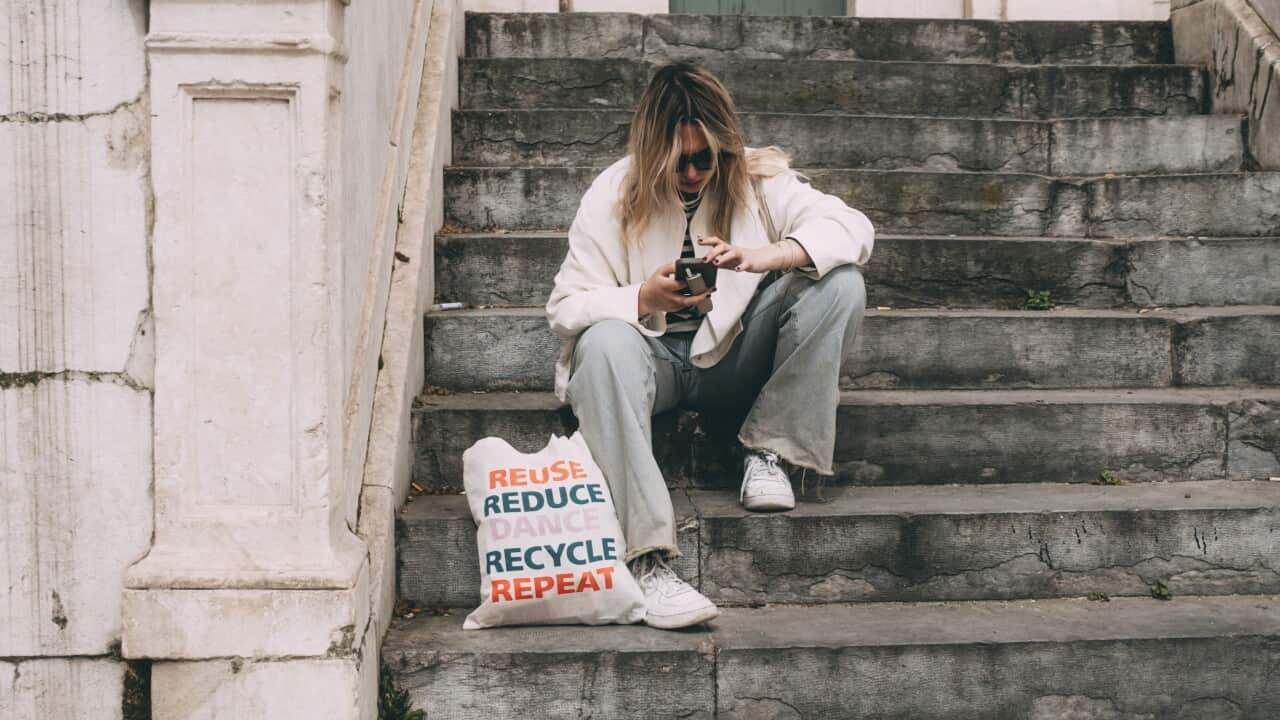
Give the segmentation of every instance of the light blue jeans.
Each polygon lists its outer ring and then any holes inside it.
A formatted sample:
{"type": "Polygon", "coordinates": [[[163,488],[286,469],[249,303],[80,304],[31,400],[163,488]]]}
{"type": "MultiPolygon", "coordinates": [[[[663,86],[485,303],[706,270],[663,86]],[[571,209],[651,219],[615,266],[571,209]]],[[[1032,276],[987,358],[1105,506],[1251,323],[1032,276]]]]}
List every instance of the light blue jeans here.
{"type": "Polygon", "coordinates": [[[790,271],[759,291],[741,317],[744,327],[726,356],[712,368],[696,368],[688,362],[693,332],[647,337],[625,321],[603,320],[584,331],[575,347],[567,395],[592,454],[608,482],[627,545],[627,559],[655,550],[678,557],[674,511],[663,475],[654,457],[651,440],[652,415],[679,407],[697,409],[739,405],[754,398],[738,436],[744,447],[773,451],[791,464],[832,475],[841,363],[857,335],[865,308],[865,286],[858,268],[849,264],[832,270],[818,280],[790,271]]]}

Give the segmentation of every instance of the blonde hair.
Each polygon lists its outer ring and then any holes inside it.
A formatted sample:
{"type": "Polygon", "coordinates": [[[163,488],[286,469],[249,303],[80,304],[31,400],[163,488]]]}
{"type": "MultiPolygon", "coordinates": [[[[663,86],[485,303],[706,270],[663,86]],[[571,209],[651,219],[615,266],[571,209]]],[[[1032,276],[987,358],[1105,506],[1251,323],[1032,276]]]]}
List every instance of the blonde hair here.
{"type": "Polygon", "coordinates": [[[678,161],[683,152],[680,127],[685,124],[696,126],[704,136],[712,156],[710,176],[700,192],[704,201],[710,201],[710,232],[728,242],[732,242],[730,234],[731,219],[738,208],[746,204],[752,176],[768,177],[789,170],[790,159],[784,151],[773,146],[746,153],[733,101],[728,91],[716,77],[701,67],[686,63],[672,63],[657,69],[631,121],[628,147],[631,163],[621,186],[618,207],[624,241],[630,244],[640,237],[653,216],[663,207],[679,207],[680,201],[677,178],[678,161]]]}

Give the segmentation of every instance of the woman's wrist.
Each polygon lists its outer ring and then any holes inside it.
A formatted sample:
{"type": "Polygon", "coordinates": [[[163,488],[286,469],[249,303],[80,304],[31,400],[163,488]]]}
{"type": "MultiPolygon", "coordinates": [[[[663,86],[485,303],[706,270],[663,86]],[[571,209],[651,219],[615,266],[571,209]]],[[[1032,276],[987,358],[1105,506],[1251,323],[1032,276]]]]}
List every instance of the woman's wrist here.
{"type": "Polygon", "coordinates": [[[811,260],[802,246],[792,238],[788,238],[769,245],[764,248],[768,255],[765,265],[768,271],[786,271],[809,264],[811,260]]]}

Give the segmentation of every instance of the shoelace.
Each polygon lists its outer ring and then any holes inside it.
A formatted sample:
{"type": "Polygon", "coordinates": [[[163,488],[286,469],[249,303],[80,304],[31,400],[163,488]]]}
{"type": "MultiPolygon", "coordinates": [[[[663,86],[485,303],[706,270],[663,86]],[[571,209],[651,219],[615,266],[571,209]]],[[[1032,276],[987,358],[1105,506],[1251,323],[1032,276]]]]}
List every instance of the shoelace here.
{"type": "Polygon", "coordinates": [[[644,588],[649,587],[652,583],[665,580],[669,581],[678,579],[678,577],[660,554],[655,552],[643,556],[637,560],[639,574],[636,581],[644,588]]]}

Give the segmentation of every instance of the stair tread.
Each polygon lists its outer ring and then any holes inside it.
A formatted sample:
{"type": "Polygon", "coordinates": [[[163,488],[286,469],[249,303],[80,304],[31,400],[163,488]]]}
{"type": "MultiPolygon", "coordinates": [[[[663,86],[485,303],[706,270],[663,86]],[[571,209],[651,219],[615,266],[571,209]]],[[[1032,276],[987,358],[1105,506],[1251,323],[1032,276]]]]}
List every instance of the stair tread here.
{"type": "MultiPolygon", "coordinates": [[[[1165,242],[1172,240],[1185,240],[1190,238],[1182,235],[1157,235],[1141,237],[1101,238],[1070,236],[1011,235],[1007,236],[959,234],[897,233],[877,233],[876,240],[906,240],[952,242],[969,242],[1030,243],[1076,242],[1086,244],[1120,245],[1165,242]]],[[[439,232],[436,236],[436,240],[445,240],[546,239],[565,239],[567,235],[564,229],[522,229],[507,231],[477,231],[439,232]]],[[[1190,239],[1212,242],[1223,241],[1280,241],[1280,235],[1258,236],[1227,235],[1223,236],[1194,236],[1190,239]]]]}
{"type": "MultiPolygon", "coordinates": [[[[691,511],[702,517],[804,518],[813,517],[1009,514],[1040,514],[1089,512],[1211,510],[1267,508],[1280,506],[1280,482],[1261,480],[1211,480],[1170,483],[1137,483],[1111,486],[1076,483],[1041,483],[974,485],[837,486],[824,489],[825,503],[799,501],[795,509],[780,515],[753,513],[742,508],[735,490],[687,490],[691,511]]],[[[401,511],[400,516],[407,523],[465,520],[471,517],[465,494],[418,496],[401,511]]]]}
{"type": "MultiPolygon", "coordinates": [[[[1050,310],[1021,310],[990,308],[868,308],[865,313],[870,316],[932,318],[1081,319],[1133,319],[1137,321],[1150,321],[1163,320],[1185,322],[1199,319],[1268,316],[1280,313],[1280,305],[1251,305],[1205,306],[1194,305],[1171,308],[1145,309],[1101,309],[1066,307],[1057,307],[1050,310]]],[[[487,305],[449,310],[430,310],[425,314],[434,319],[461,318],[497,318],[504,317],[533,318],[545,316],[545,307],[540,305],[518,306],[499,306],[487,305]]]]}
{"type": "MultiPolygon", "coordinates": [[[[914,67],[931,66],[961,69],[991,69],[1009,71],[1024,69],[1055,69],[1065,72],[1116,71],[1133,69],[1142,70],[1179,71],[1197,74],[1204,69],[1203,65],[1195,63],[1018,63],[1011,62],[993,63],[968,63],[927,60],[856,58],[785,58],[784,57],[720,57],[704,59],[704,63],[720,66],[728,64],[767,64],[790,65],[811,63],[818,67],[840,65],[859,66],[879,66],[898,65],[914,67]]],[[[670,61],[666,56],[626,57],[581,57],[558,55],[532,57],[490,56],[468,56],[462,60],[469,64],[527,64],[565,62],[605,65],[620,64],[660,66],[670,61]]],[[[469,106],[465,109],[483,109],[469,106]]]]}
{"type": "Polygon", "coordinates": [[[802,647],[874,647],[977,644],[992,645],[1187,638],[1272,637],[1280,635],[1280,595],[1241,595],[1207,597],[1179,596],[1172,601],[1120,596],[1102,604],[1081,598],[926,602],[900,602],[769,606],[758,608],[726,608],[710,624],[680,632],[665,632],[641,626],[584,627],[580,626],[537,626],[502,628],[477,632],[461,630],[462,611],[444,616],[424,615],[394,622],[384,645],[384,657],[411,659],[416,655],[436,659],[443,656],[487,654],[700,652],[802,647]]]}
{"type": "MultiPolygon", "coordinates": [[[[1231,386],[1218,388],[1057,389],[990,389],[968,390],[909,389],[897,390],[847,390],[841,392],[841,405],[930,405],[935,404],[965,406],[1024,404],[1215,404],[1247,400],[1280,402],[1280,387],[1231,386]]],[[[473,391],[464,393],[418,396],[418,410],[557,410],[563,405],[551,392],[487,392],[473,391]]]]}

